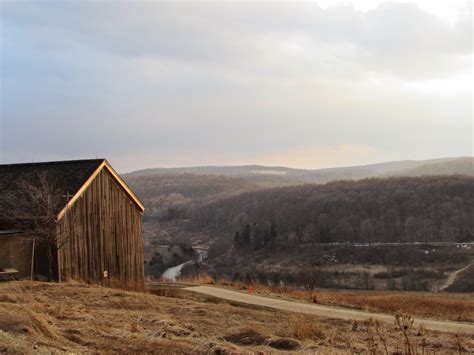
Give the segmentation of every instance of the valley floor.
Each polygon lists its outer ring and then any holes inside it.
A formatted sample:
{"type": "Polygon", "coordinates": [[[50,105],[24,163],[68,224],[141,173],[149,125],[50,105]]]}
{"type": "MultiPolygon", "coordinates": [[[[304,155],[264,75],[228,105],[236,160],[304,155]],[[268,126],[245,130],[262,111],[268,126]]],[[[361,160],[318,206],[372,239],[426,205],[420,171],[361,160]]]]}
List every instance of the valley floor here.
{"type": "Polygon", "coordinates": [[[102,352],[200,353],[253,352],[273,353],[281,351],[314,352],[352,352],[375,351],[406,352],[408,346],[417,351],[456,352],[474,352],[474,339],[468,335],[429,331],[411,326],[408,318],[402,320],[407,326],[366,321],[339,320],[287,312],[225,301],[175,288],[163,286],[154,289],[154,294],[130,292],[75,283],[61,284],[35,282],[31,294],[28,282],[0,283],[0,353],[102,352]]]}

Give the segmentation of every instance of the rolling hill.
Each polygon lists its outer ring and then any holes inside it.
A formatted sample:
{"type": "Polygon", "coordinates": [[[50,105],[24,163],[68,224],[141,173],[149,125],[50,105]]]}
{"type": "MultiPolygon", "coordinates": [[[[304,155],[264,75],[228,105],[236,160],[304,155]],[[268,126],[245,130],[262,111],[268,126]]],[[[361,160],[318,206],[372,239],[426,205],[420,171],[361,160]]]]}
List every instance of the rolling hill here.
{"type": "Polygon", "coordinates": [[[474,158],[468,157],[460,158],[448,160],[438,161],[427,161],[426,163],[397,172],[396,175],[411,176],[436,175],[451,175],[455,174],[466,175],[474,175],[474,158]]]}
{"type": "Polygon", "coordinates": [[[208,176],[217,175],[242,179],[262,187],[273,187],[297,185],[315,183],[324,183],[335,180],[355,180],[373,177],[408,176],[437,175],[452,175],[456,174],[469,175],[474,175],[474,157],[457,157],[455,158],[447,158],[415,161],[417,160],[410,160],[389,162],[367,165],[311,170],[286,168],[288,167],[251,165],[241,166],[206,166],[171,168],[157,168],[140,170],[124,174],[125,178],[135,178],[139,176],[185,175],[204,175],[208,176]]]}
{"type": "Polygon", "coordinates": [[[182,174],[166,174],[124,175],[125,180],[143,202],[146,207],[146,216],[158,216],[163,217],[163,214],[172,213],[182,206],[194,203],[200,204],[212,201],[219,198],[231,196],[243,192],[255,191],[261,187],[251,183],[241,178],[216,175],[203,175],[184,173],[182,174]]]}
{"type": "Polygon", "coordinates": [[[157,245],[182,243],[210,247],[208,264],[201,266],[214,275],[235,278],[276,277],[289,283],[291,276],[307,267],[321,265],[321,286],[328,287],[369,288],[411,290],[437,289],[449,273],[466,266],[471,251],[456,246],[439,247],[444,243],[470,243],[474,242],[473,215],[473,157],[464,157],[418,161],[402,161],[360,166],[313,170],[293,169],[284,167],[244,166],[174,168],[148,169],[125,174],[124,178],[145,204],[144,233],[147,256],[155,255],[157,245]],[[435,243],[435,247],[428,252],[418,243],[435,243]],[[237,232],[241,240],[235,243],[237,232]]]}

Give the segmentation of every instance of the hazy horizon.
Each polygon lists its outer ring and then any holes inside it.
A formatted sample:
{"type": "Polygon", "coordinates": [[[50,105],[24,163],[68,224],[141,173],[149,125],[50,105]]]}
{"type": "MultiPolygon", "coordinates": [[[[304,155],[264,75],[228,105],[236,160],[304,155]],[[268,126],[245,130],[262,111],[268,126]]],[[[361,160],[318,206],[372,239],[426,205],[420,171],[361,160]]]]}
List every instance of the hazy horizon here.
{"type": "MultiPolygon", "coordinates": [[[[310,171],[315,170],[320,170],[344,168],[359,167],[402,162],[429,162],[441,160],[450,160],[468,158],[474,159],[474,156],[454,156],[450,157],[438,157],[423,159],[414,159],[392,160],[371,162],[366,164],[353,164],[333,166],[326,166],[315,168],[305,168],[281,165],[253,164],[243,164],[233,165],[223,164],[217,165],[211,164],[197,165],[155,166],[146,166],[130,170],[121,170],[117,169],[120,174],[127,174],[142,170],[165,169],[182,169],[205,168],[227,168],[251,166],[257,166],[267,168],[280,168],[300,170],[306,170],[310,171]]],[[[6,164],[41,163],[49,162],[54,160],[39,159],[41,160],[2,162],[0,164],[6,164]]],[[[112,162],[106,157],[93,156],[95,157],[80,157],[68,159],[64,159],[64,161],[73,160],[84,160],[105,159],[112,162]]]]}
{"type": "Polygon", "coordinates": [[[472,66],[472,2],[461,0],[449,1],[316,0],[312,2],[287,1],[283,2],[102,2],[4,1],[0,2],[1,29],[0,163],[77,159],[105,157],[121,172],[158,167],[261,165],[309,169],[364,165],[391,161],[432,159],[473,155],[472,66]]]}
{"type": "Polygon", "coordinates": [[[365,164],[361,164],[333,166],[313,168],[304,168],[281,165],[250,164],[234,165],[200,165],[178,166],[154,166],[136,169],[128,171],[119,172],[125,174],[141,170],[166,169],[175,169],[198,168],[215,167],[219,168],[232,167],[255,166],[259,166],[269,168],[287,168],[299,170],[322,170],[329,169],[346,168],[362,166],[378,165],[379,164],[392,163],[408,161],[430,161],[445,160],[467,158],[474,158],[474,157],[470,156],[458,156],[454,157],[442,157],[423,159],[411,159],[397,160],[381,161],[365,164]]]}

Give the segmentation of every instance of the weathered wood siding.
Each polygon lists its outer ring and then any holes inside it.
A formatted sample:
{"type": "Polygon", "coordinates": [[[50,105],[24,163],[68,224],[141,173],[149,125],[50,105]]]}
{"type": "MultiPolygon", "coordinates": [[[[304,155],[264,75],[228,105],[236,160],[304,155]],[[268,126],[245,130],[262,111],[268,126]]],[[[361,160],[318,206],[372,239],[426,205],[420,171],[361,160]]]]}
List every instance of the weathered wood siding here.
{"type": "Polygon", "coordinates": [[[58,223],[58,271],[60,280],[76,279],[108,286],[130,289],[142,289],[144,282],[144,267],[141,212],[112,176],[105,168],[96,177],[80,197],[66,212],[58,223]],[[62,243],[66,243],[64,247],[60,247],[62,243]]]}

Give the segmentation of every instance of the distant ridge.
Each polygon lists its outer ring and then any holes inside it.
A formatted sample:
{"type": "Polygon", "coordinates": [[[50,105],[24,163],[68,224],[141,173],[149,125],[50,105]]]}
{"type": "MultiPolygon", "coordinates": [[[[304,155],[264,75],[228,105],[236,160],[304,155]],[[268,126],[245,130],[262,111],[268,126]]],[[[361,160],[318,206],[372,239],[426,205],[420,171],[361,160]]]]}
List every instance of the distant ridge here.
{"type": "Polygon", "coordinates": [[[222,175],[226,176],[246,174],[256,171],[262,171],[267,170],[291,172],[299,172],[304,173],[312,170],[296,169],[280,166],[245,165],[239,166],[219,166],[209,165],[207,166],[195,166],[187,167],[165,168],[148,168],[124,174],[129,176],[163,174],[186,174],[209,175],[222,175]]]}
{"type": "Polygon", "coordinates": [[[156,168],[139,170],[123,175],[127,177],[147,176],[156,175],[180,175],[184,174],[203,175],[217,175],[241,178],[253,183],[266,187],[286,186],[313,183],[323,183],[335,180],[355,180],[372,177],[407,176],[440,175],[453,175],[457,174],[474,176],[474,157],[454,157],[418,161],[414,160],[395,161],[366,165],[320,169],[312,170],[291,168],[279,166],[246,165],[240,166],[204,166],[169,168],[156,168]]]}
{"type": "Polygon", "coordinates": [[[455,174],[466,175],[474,175],[474,158],[470,157],[464,157],[440,162],[428,162],[425,164],[402,171],[401,174],[407,176],[435,175],[451,175],[455,174]]]}

